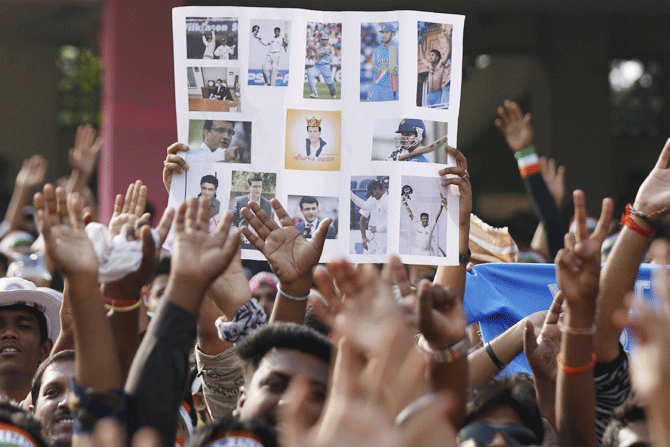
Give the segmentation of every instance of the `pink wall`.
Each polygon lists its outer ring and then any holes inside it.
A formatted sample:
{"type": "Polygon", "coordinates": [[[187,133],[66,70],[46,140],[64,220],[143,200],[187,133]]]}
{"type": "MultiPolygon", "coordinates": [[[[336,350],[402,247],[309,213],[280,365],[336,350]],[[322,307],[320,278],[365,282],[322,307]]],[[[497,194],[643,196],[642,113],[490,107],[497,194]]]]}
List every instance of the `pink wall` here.
{"type": "Polygon", "coordinates": [[[119,193],[124,194],[129,183],[140,178],[149,188],[149,199],[157,208],[156,219],[160,219],[167,202],[168,195],[162,183],[162,164],[168,146],[177,140],[175,105],[171,8],[183,5],[182,0],[106,0],[103,11],[101,39],[100,43],[103,62],[103,113],[102,134],[105,142],[99,168],[99,189],[101,221],[106,222],[110,219],[115,195],[119,193]]]}

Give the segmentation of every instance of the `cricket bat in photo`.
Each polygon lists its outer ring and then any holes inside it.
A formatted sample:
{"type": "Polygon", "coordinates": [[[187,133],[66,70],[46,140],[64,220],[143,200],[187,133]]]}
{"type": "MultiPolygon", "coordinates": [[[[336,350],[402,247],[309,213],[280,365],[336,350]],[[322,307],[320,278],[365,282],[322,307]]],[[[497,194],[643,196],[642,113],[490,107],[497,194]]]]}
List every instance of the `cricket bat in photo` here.
{"type": "Polygon", "coordinates": [[[397,68],[398,70],[397,61],[397,48],[395,45],[391,45],[389,48],[390,67],[393,67],[393,69],[390,73],[390,85],[391,91],[398,91],[398,81],[397,68]]]}
{"type": "Polygon", "coordinates": [[[446,135],[428,145],[421,148],[415,150],[407,154],[404,154],[398,157],[398,160],[401,161],[411,158],[433,151],[437,149],[444,144],[446,144],[448,138],[446,135]]]}

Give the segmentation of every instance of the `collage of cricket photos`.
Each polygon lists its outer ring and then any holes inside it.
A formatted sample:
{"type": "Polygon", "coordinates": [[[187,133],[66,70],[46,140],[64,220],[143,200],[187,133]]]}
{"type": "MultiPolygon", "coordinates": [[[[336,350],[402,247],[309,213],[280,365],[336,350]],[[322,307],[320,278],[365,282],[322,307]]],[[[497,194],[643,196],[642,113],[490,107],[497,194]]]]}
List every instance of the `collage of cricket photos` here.
{"type": "MultiPolygon", "coordinates": [[[[458,147],[456,141],[461,90],[464,16],[410,11],[366,12],[326,12],[290,9],[231,7],[183,7],[173,9],[173,27],[178,140],[190,148],[183,153],[189,170],[172,178],[169,206],[176,206],[186,198],[203,195],[211,199],[211,230],[227,210],[232,213],[235,227],[248,224],[240,212],[252,199],[276,219],[269,200],[277,198],[305,238],[311,238],[320,222],[331,217],[321,262],[344,255],[353,262],[385,262],[389,253],[398,253],[406,264],[458,265],[458,190],[441,186],[438,170],[455,164],[445,146],[458,147]]],[[[263,255],[242,238],[242,259],[264,259],[263,255]]]]}

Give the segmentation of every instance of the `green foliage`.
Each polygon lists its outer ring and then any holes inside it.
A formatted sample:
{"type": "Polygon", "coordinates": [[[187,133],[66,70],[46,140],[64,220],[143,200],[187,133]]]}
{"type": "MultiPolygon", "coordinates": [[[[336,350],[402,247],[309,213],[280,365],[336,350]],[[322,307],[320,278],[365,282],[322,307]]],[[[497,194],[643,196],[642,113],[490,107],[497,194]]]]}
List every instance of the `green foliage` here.
{"type": "Polygon", "coordinates": [[[60,48],[56,64],[59,70],[59,78],[57,82],[57,87],[59,94],[59,101],[58,120],[61,125],[71,126],[90,123],[96,125],[100,125],[101,91],[101,59],[89,49],[67,45],[60,48]]]}

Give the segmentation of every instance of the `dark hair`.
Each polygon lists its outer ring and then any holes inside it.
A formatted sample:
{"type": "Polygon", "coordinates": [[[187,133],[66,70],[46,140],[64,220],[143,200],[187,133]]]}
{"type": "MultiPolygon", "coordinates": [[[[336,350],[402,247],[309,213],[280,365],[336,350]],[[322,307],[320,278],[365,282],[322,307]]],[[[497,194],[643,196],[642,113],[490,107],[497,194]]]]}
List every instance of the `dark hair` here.
{"type": "Polygon", "coordinates": [[[601,447],[618,447],[619,441],[618,437],[620,430],[624,428],[631,423],[638,422],[646,423],[646,415],[644,409],[634,397],[627,399],[624,403],[614,409],[612,413],[612,417],[609,422],[603,434],[601,442],[601,447]]]}
{"type": "Polygon", "coordinates": [[[244,364],[246,380],[250,378],[256,370],[264,356],[274,348],[294,349],[317,357],[325,362],[330,364],[332,343],[329,339],[314,330],[302,325],[281,322],[266,325],[249,335],[236,345],[238,354],[244,364]]]}
{"type": "Polygon", "coordinates": [[[217,79],[216,82],[223,82],[222,79],[217,79]]]}
{"type": "Polygon", "coordinates": [[[303,203],[304,204],[310,204],[315,203],[318,208],[319,203],[317,199],[311,196],[303,196],[300,201],[299,204],[300,209],[302,210],[303,203]]]}
{"type": "Polygon", "coordinates": [[[466,413],[463,426],[470,424],[479,414],[491,408],[504,405],[508,405],[513,408],[522,420],[525,426],[534,432],[540,444],[544,436],[544,429],[540,412],[537,403],[532,378],[524,373],[517,373],[512,375],[469,389],[466,404],[466,413]]]}
{"type": "Polygon", "coordinates": [[[263,182],[263,180],[262,176],[258,173],[253,173],[248,179],[248,183],[250,187],[251,185],[251,183],[255,181],[259,181],[263,182]]]}
{"type": "Polygon", "coordinates": [[[309,131],[309,128],[312,127],[318,127],[319,131],[323,130],[321,128],[321,126],[308,126],[307,125],[306,130],[309,131]]]}
{"type": "Polygon", "coordinates": [[[0,253],[0,268],[2,268],[6,274],[10,262],[8,257],[3,253],[0,253]]]}
{"type": "Polygon", "coordinates": [[[48,447],[48,445],[44,439],[41,430],[41,424],[32,414],[15,404],[6,396],[2,395],[0,398],[0,422],[14,426],[23,431],[31,437],[37,442],[37,447],[48,447]]]}
{"type": "Polygon", "coordinates": [[[75,350],[65,350],[56,353],[50,356],[40,364],[33,378],[31,388],[31,394],[33,405],[36,405],[39,398],[39,393],[42,383],[43,374],[50,365],[56,363],[62,363],[75,360],[75,350]]]}
{"type": "Polygon", "coordinates": [[[432,53],[436,54],[437,58],[440,59],[441,57],[441,53],[440,51],[436,49],[432,49],[431,52],[432,53]]]}
{"type": "Polygon", "coordinates": [[[210,132],[213,126],[213,120],[205,120],[204,124],[203,125],[203,133],[205,130],[210,132]]]}
{"type": "Polygon", "coordinates": [[[218,189],[218,179],[214,176],[210,174],[211,175],[206,175],[201,178],[200,185],[202,185],[204,183],[210,183],[214,185],[216,189],[217,187],[218,189]]]}
{"type": "Polygon", "coordinates": [[[44,343],[48,338],[48,333],[46,315],[37,308],[30,305],[17,303],[12,305],[6,306],[1,306],[0,311],[6,310],[13,311],[24,311],[34,315],[38,323],[40,332],[40,345],[44,344],[44,343]]]}
{"type": "Polygon", "coordinates": [[[281,31],[280,27],[276,27],[275,26],[274,31],[280,31],[281,33],[281,31]]]}
{"type": "Polygon", "coordinates": [[[426,216],[426,218],[429,218],[429,214],[424,212],[420,214],[420,218],[423,218],[423,216],[426,216]]]}
{"type": "Polygon", "coordinates": [[[275,433],[266,423],[259,419],[240,420],[232,417],[227,417],[207,424],[195,430],[187,444],[187,447],[205,447],[211,443],[221,435],[227,438],[227,433],[234,432],[248,432],[254,435],[260,440],[262,445],[266,447],[277,447],[278,445],[275,433]]]}

